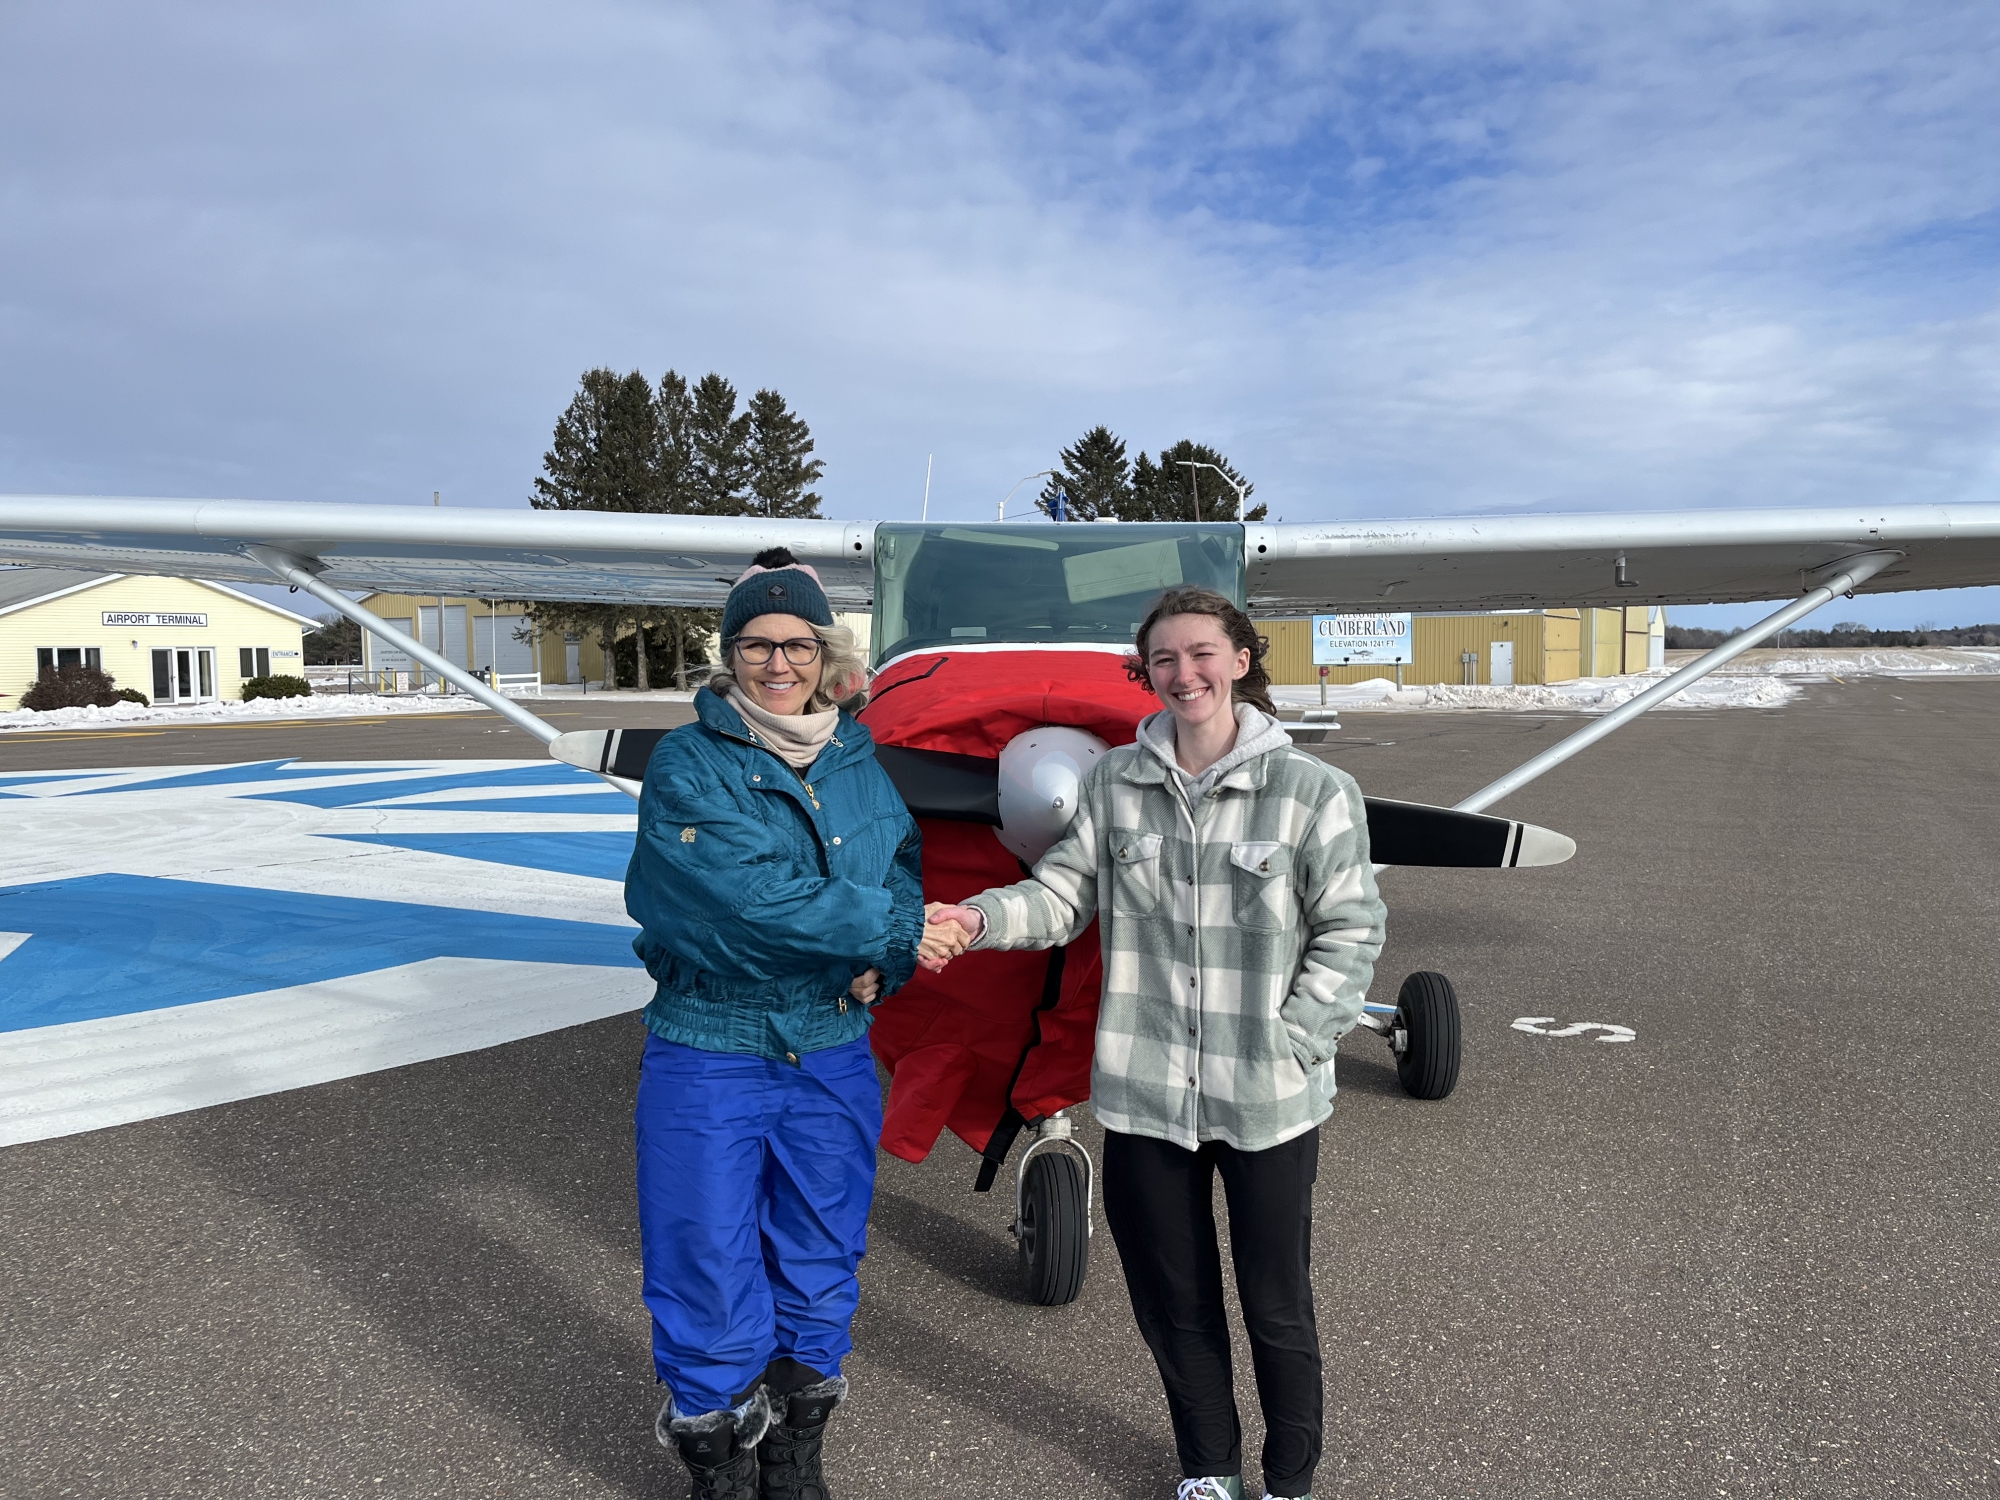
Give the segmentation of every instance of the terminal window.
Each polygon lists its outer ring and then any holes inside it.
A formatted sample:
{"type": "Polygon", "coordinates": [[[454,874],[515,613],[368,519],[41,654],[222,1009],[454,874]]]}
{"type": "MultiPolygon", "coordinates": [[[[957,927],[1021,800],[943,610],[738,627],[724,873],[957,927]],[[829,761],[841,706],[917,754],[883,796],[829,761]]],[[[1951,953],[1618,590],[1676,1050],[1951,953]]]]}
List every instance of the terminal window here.
{"type": "Polygon", "coordinates": [[[245,678],[258,677],[270,676],[270,654],[268,648],[254,648],[244,647],[239,649],[240,675],[245,678]]]}
{"type": "Polygon", "coordinates": [[[67,667],[80,666],[101,671],[101,656],[99,648],[91,647],[74,648],[37,648],[37,678],[46,678],[67,667]]]}

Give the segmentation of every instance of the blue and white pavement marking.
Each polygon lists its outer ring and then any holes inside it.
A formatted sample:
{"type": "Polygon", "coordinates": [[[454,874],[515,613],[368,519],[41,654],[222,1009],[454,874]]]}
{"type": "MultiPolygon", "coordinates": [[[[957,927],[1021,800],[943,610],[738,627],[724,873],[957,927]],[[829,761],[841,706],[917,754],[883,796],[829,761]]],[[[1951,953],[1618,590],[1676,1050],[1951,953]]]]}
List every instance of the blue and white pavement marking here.
{"type": "Polygon", "coordinates": [[[620,889],[636,826],[632,802],[593,777],[554,762],[422,761],[394,765],[276,761],[211,767],[9,774],[0,780],[0,1146],[74,1133],[465,1052],[640,1008],[652,989],[633,952],[620,889]]]}

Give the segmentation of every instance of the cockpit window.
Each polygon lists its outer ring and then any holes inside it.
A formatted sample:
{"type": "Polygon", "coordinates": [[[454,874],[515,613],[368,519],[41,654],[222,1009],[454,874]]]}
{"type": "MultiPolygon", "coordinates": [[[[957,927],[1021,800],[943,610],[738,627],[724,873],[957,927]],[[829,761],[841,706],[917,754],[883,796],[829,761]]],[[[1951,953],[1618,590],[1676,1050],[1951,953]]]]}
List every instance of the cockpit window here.
{"type": "Polygon", "coordinates": [[[1147,610],[1166,588],[1183,583],[1210,587],[1242,606],[1245,594],[1242,527],[1232,524],[1145,524],[918,525],[883,523],[876,526],[875,660],[879,662],[911,650],[968,643],[1131,643],[1147,610]]]}

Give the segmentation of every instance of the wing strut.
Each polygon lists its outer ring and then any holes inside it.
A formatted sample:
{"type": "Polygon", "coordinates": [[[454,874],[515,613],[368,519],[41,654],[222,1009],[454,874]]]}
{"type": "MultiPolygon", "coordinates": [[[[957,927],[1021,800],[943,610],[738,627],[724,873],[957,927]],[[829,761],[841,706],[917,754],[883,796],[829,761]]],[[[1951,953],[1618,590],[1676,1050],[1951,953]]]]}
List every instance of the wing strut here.
{"type": "Polygon", "coordinates": [[[1842,560],[1840,571],[1787,606],[1707,652],[1668,677],[1455,805],[1457,811],[1479,812],[1537,778],[1610,733],[1841,594],[1847,593],[1902,556],[1895,552],[1869,552],[1842,560]]]}
{"type": "Polygon", "coordinates": [[[405,652],[455,686],[546,744],[555,740],[561,732],[459,666],[395,628],[342,593],[320,581],[304,560],[265,546],[253,545],[243,548],[245,554],[290,585],[303,590],[379,638],[396,643],[405,652]]]}

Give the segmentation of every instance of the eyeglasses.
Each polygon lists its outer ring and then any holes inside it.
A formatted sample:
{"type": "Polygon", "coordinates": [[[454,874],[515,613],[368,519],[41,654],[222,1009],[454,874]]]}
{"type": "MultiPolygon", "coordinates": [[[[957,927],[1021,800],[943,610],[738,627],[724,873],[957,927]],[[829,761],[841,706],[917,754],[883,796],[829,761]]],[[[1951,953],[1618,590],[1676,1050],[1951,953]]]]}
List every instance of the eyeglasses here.
{"type": "Polygon", "coordinates": [[[819,658],[824,643],[816,638],[800,638],[788,640],[781,643],[755,637],[737,637],[732,645],[745,662],[752,665],[765,665],[772,660],[774,652],[782,647],[786,661],[794,666],[810,665],[819,658]]]}

